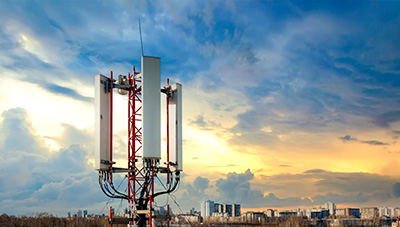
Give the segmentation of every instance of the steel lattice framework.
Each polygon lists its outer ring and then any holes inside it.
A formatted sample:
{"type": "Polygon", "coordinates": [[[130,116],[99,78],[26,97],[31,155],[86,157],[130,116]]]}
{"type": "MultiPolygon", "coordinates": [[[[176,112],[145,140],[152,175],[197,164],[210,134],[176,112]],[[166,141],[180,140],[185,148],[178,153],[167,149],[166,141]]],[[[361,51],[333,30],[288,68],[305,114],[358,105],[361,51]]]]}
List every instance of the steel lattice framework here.
{"type": "MultiPolygon", "coordinates": [[[[143,77],[143,72],[139,73],[135,71],[135,67],[133,67],[133,72],[127,75],[129,76],[119,75],[118,80],[114,80],[112,70],[109,78],[99,74],[95,76],[96,92],[96,139],[98,146],[95,150],[96,168],[99,172],[99,185],[104,194],[111,198],[128,200],[129,217],[113,217],[112,207],[110,207],[110,227],[113,224],[128,224],[141,227],[147,226],[152,227],[154,221],[166,221],[168,227],[170,224],[170,207],[167,203],[167,214],[153,214],[154,199],[158,196],[162,195],[169,194],[176,190],[180,180],[180,171],[182,171],[182,167],[178,160],[177,140],[171,140],[168,138],[177,138],[178,118],[181,123],[181,117],[177,118],[177,97],[181,97],[180,84],[169,85],[169,81],[167,78],[167,85],[159,89],[153,89],[149,97],[156,92],[160,92],[165,94],[167,107],[166,111],[167,121],[167,145],[166,166],[160,166],[161,156],[150,156],[143,150],[143,122],[143,97],[143,77]],[[119,95],[124,95],[128,94],[128,146],[127,153],[128,163],[127,168],[115,167],[112,156],[113,150],[113,89],[118,89],[119,95]],[[127,190],[124,192],[119,190],[119,186],[115,187],[113,183],[113,173],[126,173],[127,183],[127,190]],[[157,174],[166,174],[166,186],[160,181],[165,190],[156,192],[154,186],[154,177],[158,178],[157,174]],[[174,158],[170,162],[170,144],[174,144],[174,158]],[[172,111],[175,115],[169,114],[170,100],[174,104],[172,111]],[[172,137],[170,134],[169,127],[175,127],[172,132],[172,137]],[[171,122],[177,122],[171,126],[169,116],[172,116],[171,122]]],[[[150,68],[150,73],[144,75],[153,75],[150,68]]],[[[156,76],[153,81],[157,80],[156,76]]],[[[158,140],[157,136],[153,137],[158,140]]],[[[151,104],[152,102],[146,101],[151,104]]]]}
{"type": "MultiPolygon", "coordinates": [[[[151,210],[152,204],[151,195],[154,194],[154,179],[151,168],[150,176],[146,176],[146,171],[149,171],[144,164],[141,166],[137,164],[139,158],[141,158],[140,152],[142,148],[142,127],[140,123],[142,122],[142,116],[141,112],[142,108],[142,101],[141,92],[142,88],[141,84],[141,80],[134,77],[140,73],[135,72],[135,67],[133,67],[133,73],[129,75],[129,81],[130,85],[134,85],[129,89],[128,98],[128,202],[132,211],[134,212],[138,209],[143,209],[144,207],[137,206],[141,197],[138,193],[142,193],[148,198],[150,197],[149,205],[151,210]],[[151,183],[148,187],[144,187],[149,180],[151,183]]],[[[151,211],[149,217],[149,225],[152,226],[151,217],[151,211]]],[[[135,217],[133,212],[131,218],[135,217]]],[[[149,166],[154,166],[152,162],[149,166]]]]}

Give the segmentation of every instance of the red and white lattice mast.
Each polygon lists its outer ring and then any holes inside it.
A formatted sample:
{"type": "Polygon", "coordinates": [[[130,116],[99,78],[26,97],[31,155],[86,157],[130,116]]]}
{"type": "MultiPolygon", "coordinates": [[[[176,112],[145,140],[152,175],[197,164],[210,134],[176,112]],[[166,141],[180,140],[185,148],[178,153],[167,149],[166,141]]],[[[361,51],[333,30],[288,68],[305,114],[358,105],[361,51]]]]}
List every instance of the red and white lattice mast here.
{"type": "Polygon", "coordinates": [[[117,81],[113,79],[112,71],[109,78],[99,74],[95,76],[95,167],[99,172],[99,183],[103,192],[110,198],[127,199],[130,212],[129,218],[113,218],[110,206],[110,225],[120,223],[138,226],[152,226],[155,219],[166,220],[169,227],[169,203],[167,207],[168,213],[164,218],[162,215],[154,216],[153,202],[156,197],[163,194],[169,194],[175,190],[179,182],[182,169],[182,86],[178,84],[169,85],[169,80],[165,87],[161,88],[160,81],[160,58],[142,56],[141,73],[136,72],[134,66],[132,73],[127,76],[120,75],[117,81]],[[114,167],[112,157],[113,125],[113,89],[117,89],[120,95],[128,95],[128,147],[127,151],[128,163],[127,168],[114,167]],[[167,161],[165,166],[160,166],[161,154],[161,105],[160,92],[166,94],[167,111],[167,161]],[[127,194],[121,192],[114,186],[112,174],[126,173],[127,183],[127,194]],[[155,192],[154,179],[159,174],[166,174],[166,186],[164,191],[155,192]]]}

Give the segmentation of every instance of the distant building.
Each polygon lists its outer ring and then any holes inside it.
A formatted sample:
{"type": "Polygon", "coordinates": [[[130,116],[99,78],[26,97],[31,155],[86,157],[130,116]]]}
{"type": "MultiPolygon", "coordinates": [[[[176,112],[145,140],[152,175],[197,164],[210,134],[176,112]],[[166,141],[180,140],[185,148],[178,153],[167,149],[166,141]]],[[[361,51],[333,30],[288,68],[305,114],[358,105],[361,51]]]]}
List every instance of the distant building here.
{"type": "Polygon", "coordinates": [[[279,211],[277,216],[280,217],[296,216],[297,216],[297,212],[295,211],[279,211]]]}
{"type": "Polygon", "coordinates": [[[326,203],[325,204],[325,209],[328,210],[329,210],[329,214],[332,215],[334,215],[335,214],[336,206],[333,202],[328,202],[326,203]]]}
{"type": "Polygon", "coordinates": [[[215,203],[214,204],[214,212],[212,213],[219,213],[224,212],[223,209],[223,204],[215,203]]]}
{"type": "Polygon", "coordinates": [[[206,200],[201,203],[201,216],[205,217],[212,216],[225,216],[225,213],[227,213],[229,218],[230,217],[237,217],[241,216],[241,209],[240,204],[223,204],[215,203],[214,201],[206,200]],[[214,215],[213,214],[213,213],[218,213],[214,215]]]}
{"type": "Polygon", "coordinates": [[[233,204],[232,207],[232,216],[237,217],[241,216],[241,208],[240,204],[233,204]]]}
{"type": "Polygon", "coordinates": [[[378,217],[379,213],[378,212],[378,208],[374,207],[363,207],[365,208],[360,208],[361,219],[373,219],[377,217],[378,217]]]}
{"type": "Polygon", "coordinates": [[[329,215],[329,210],[323,209],[318,209],[312,208],[314,209],[310,209],[306,210],[306,216],[311,219],[322,219],[329,216],[330,214],[329,215]]]}
{"type": "Polygon", "coordinates": [[[232,205],[230,204],[224,204],[223,207],[224,213],[228,213],[228,214],[231,218],[232,214],[232,205]]]}
{"type": "Polygon", "coordinates": [[[229,217],[229,214],[225,212],[215,212],[211,215],[214,217],[229,217]]]}
{"type": "Polygon", "coordinates": [[[379,216],[382,217],[384,216],[389,217],[394,217],[395,215],[395,208],[389,207],[380,207],[379,210],[379,216]]]}
{"type": "Polygon", "coordinates": [[[201,203],[201,216],[205,217],[212,216],[212,213],[214,213],[214,201],[206,200],[201,203]]]}
{"type": "Polygon", "coordinates": [[[82,213],[83,215],[82,210],[78,210],[77,215],[77,217],[82,217],[82,213]]]}
{"type": "Polygon", "coordinates": [[[166,215],[167,214],[167,210],[163,207],[158,207],[160,208],[157,208],[154,210],[154,214],[166,215]]]}
{"type": "Polygon", "coordinates": [[[336,211],[336,215],[339,216],[343,216],[350,217],[352,216],[356,218],[360,218],[360,209],[358,208],[337,208],[336,211]]]}
{"type": "Polygon", "coordinates": [[[308,216],[306,215],[307,211],[308,210],[304,209],[298,208],[297,211],[297,216],[302,217],[308,216]]]}
{"type": "Polygon", "coordinates": [[[85,217],[86,218],[88,214],[88,212],[89,211],[85,210],[83,212],[83,217],[85,217]]]}
{"type": "Polygon", "coordinates": [[[400,208],[394,208],[394,217],[400,217],[400,208]]]}
{"type": "Polygon", "coordinates": [[[352,216],[356,218],[360,218],[360,209],[358,208],[347,208],[348,212],[348,216],[352,216]]]}
{"type": "Polygon", "coordinates": [[[265,212],[267,217],[274,217],[275,215],[275,214],[274,210],[270,209],[266,209],[268,210],[265,212]]]}
{"type": "Polygon", "coordinates": [[[122,216],[126,216],[129,217],[129,209],[127,208],[126,207],[123,211],[122,216]]]}
{"type": "Polygon", "coordinates": [[[190,209],[189,214],[195,214],[196,212],[194,207],[190,209]]]}
{"type": "Polygon", "coordinates": [[[260,221],[264,219],[265,218],[265,214],[262,212],[255,212],[249,211],[247,212],[241,216],[244,216],[245,217],[247,221],[260,221]]]}

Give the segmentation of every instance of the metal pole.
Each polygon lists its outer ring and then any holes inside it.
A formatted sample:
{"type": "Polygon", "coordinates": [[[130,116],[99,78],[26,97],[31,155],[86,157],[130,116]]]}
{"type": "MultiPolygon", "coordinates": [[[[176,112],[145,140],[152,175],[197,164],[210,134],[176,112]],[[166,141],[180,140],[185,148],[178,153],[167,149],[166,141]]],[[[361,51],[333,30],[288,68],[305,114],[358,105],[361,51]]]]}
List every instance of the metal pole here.
{"type": "MultiPolygon", "coordinates": [[[[128,92],[128,170],[131,170],[130,169],[130,161],[131,153],[130,155],[131,149],[131,143],[130,139],[131,133],[131,118],[130,120],[131,112],[131,97],[133,92],[131,87],[128,92]]],[[[132,212],[133,208],[131,205],[131,179],[131,173],[132,172],[128,171],[127,176],[128,174],[128,189],[127,187],[128,194],[127,192],[128,198],[128,207],[130,212],[132,212]]],[[[130,75],[128,78],[129,84],[132,84],[131,77],[130,75]]],[[[131,215],[128,217],[132,218],[134,218],[133,217],[132,213],[128,213],[131,215]]],[[[134,222],[130,222],[131,226],[133,223],[134,222]]]]}
{"type": "Polygon", "coordinates": [[[109,216],[110,220],[110,222],[109,226],[112,227],[112,206],[110,206],[109,216]]]}
{"type": "MultiPolygon", "coordinates": [[[[166,102],[167,110],[166,108],[167,120],[167,168],[169,171],[169,98],[170,96],[168,92],[167,94],[166,102]]],[[[167,184],[169,184],[169,172],[167,172],[167,184]]],[[[169,78],[167,78],[167,86],[169,86],[169,78]]]]}
{"type": "Polygon", "coordinates": [[[171,205],[167,204],[167,217],[168,215],[167,219],[168,217],[167,222],[167,227],[170,227],[170,219],[169,221],[170,215],[170,206],[171,205]]]}
{"type": "MultiPolygon", "coordinates": [[[[111,86],[110,95],[110,168],[112,168],[112,164],[113,140],[113,86],[111,86]]],[[[113,73],[114,72],[110,71],[111,84],[113,84],[113,73]]],[[[112,173],[111,171],[110,173],[110,180],[111,184],[113,182],[112,173]]]]}
{"type": "MultiPolygon", "coordinates": [[[[166,115],[167,113],[167,168],[169,171],[169,101],[170,95],[171,94],[167,93],[167,98],[166,102],[167,106],[166,115]]],[[[170,208],[168,203],[167,205],[167,227],[170,227],[170,219],[169,221],[170,215],[170,208]]],[[[169,172],[167,172],[167,184],[169,184],[169,172]]],[[[169,78],[167,78],[167,86],[169,86],[169,78]]]]}

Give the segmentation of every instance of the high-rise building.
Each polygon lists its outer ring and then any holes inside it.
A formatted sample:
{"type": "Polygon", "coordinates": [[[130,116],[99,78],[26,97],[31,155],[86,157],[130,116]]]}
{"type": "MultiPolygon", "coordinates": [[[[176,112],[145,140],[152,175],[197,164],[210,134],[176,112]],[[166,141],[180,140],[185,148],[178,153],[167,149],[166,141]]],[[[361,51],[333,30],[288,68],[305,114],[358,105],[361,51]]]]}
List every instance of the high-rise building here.
{"type": "Polygon", "coordinates": [[[378,208],[374,207],[363,207],[365,208],[360,208],[361,218],[362,219],[373,219],[379,216],[378,208]]]}
{"type": "Polygon", "coordinates": [[[231,217],[232,215],[232,205],[230,204],[224,204],[223,207],[224,212],[229,214],[227,215],[231,217]]]}
{"type": "Polygon", "coordinates": [[[333,202],[329,202],[325,203],[325,209],[328,210],[329,210],[329,215],[333,215],[335,214],[336,206],[333,202]]]}
{"type": "Polygon", "coordinates": [[[214,201],[206,200],[201,203],[201,216],[205,217],[212,216],[212,213],[214,213],[214,201]]]}
{"type": "Polygon", "coordinates": [[[217,213],[220,215],[226,215],[230,217],[235,217],[241,216],[241,209],[240,204],[223,204],[215,203],[214,201],[206,200],[201,203],[201,216],[205,217],[214,215],[213,214],[213,213],[217,213]]]}
{"type": "Polygon", "coordinates": [[[219,210],[219,206],[222,204],[216,203],[214,201],[214,212],[217,212],[218,214],[219,210]]]}
{"type": "Polygon", "coordinates": [[[233,204],[232,211],[232,216],[238,217],[241,216],[241,209],[240,204],[233,204]]]}
{"type": "Polygon", "coordinates": [[[384,216],[391,217],[395,216],[395,208],[387,207],[380,207],[379,210],[379,215],[380,217],[384,216]]]}
{"type": "Polygon", "coordinates": [[[224,208],[224,204],[215,203],[214,208],[214,212],[219,213],[223,213],[225,212],[224,208]]]}
{"type": "Polygon", "coordinates": [[[360,218],[360,209],[358,208],[337,208],[335,214],[338,216],[352,217],[351,216],[356,218],[360,218]]]}
{"type": "Polygon", "coordinates": [[[77,217],[82,217],[82,210],[78,210],[77,215],[77,217]]]}
{"type": "Polygon", "coordinates": [[[268,210],[265,212],[268,218],[269,217],[274,217],[275,215],[275,214],[274,210],[270,209],[266,209],[268,210]]]}
{"type": "Polygon", "coordinates": [[[190,209],[189,214],[195,214],[196,212],[194,207],[190,209]]]}
{"type": "Polygon", "coordinates": [[[88,213],[87,209],[86,211],[85,209],[83,212],[83,217],[85,217],[86,218],[88,213]]]}

